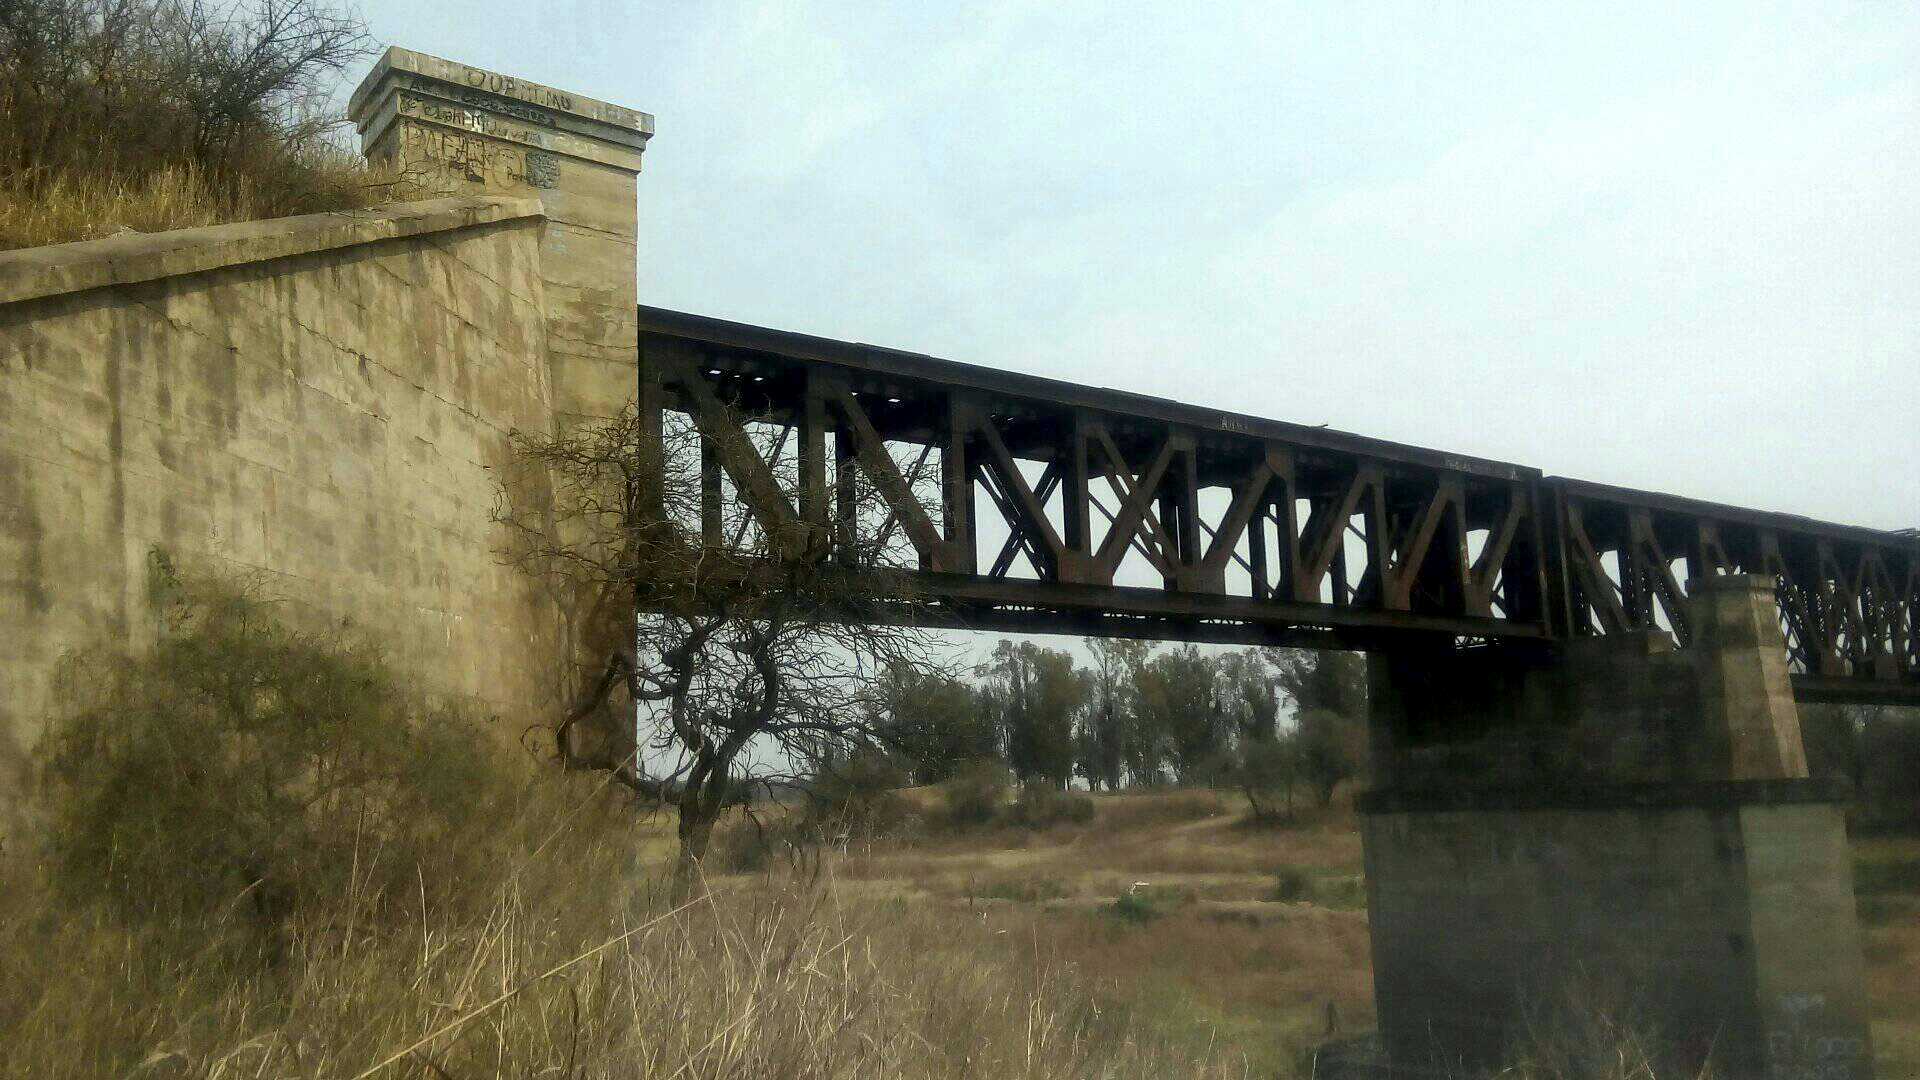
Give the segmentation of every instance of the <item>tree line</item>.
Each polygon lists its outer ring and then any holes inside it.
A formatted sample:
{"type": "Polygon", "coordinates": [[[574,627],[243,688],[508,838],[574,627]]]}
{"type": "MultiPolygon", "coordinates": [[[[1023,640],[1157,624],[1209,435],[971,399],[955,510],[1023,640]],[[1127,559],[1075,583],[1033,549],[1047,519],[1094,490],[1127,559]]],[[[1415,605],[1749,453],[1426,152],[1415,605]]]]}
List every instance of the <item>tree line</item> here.
{"type": "Polygon", "coordinates": [[[1087,639],[1085,665],[1069,651],[1004,640],[969,674],[901,665],[881,672],[868,726],[903,758],[902,767],[916,784],[940,783],[982,760],[1002,763],[1022,785],[1064,788],[1080,782],[1092,791],[1171,786],[1235,786],[1245,791],[1258,815],[1290,813],[1296,799],[1329,804],[1339,783],[1358,775],[1365,762],[1365,678],[1360,657],[1347,653],[1273,649],[1209,652],[1190,645],[1168,648],[1133,640],[1087,639]]]}

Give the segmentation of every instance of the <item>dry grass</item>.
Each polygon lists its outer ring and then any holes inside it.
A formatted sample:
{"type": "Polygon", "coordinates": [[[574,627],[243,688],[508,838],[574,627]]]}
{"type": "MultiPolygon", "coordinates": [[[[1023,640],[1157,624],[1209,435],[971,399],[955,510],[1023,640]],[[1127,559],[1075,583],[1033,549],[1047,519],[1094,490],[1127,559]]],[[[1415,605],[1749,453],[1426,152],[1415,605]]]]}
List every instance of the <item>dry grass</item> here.
{"type": "MultiPolygon", "coordinates": [[[[1344,801],[1327,811],[1304,812],[1292,826],[1259,829],[1237,814],[1232,796],[1189,792],[1096,797],[1095,822],[1040,831],[992,830],[854,845],[838,870],[863,896],[902,898],[916,905],[941,905],[1004,925],[1025,927],[1065,962],[1156,1002],[1156,1012],[1216,1031],[1219,1039],[1266,1070],[1285,1071],[1328,1033],[1353,1034],[1374,1023],[1358,825],[1344,801]],[[1305,902],[1275,902],[1276,871],[1291,867],[1309,883],[1305,902]],[[1139,921],[1114,917],[1113,903],[1137,884],[1155,917],[1139,921]]],[[[1874,837],[1855,842],[1860,901],[1879,1076],[1920,1076],[1920,838],[1874,837]]],[[[1523,1077],[1563,1076],[1569,1059],[1612,1051],[1621,1076],[1633,1075],[1640,1050],[1623,1028],[1611,1039],[1608,1016],[1595,1015],[1577,1043],[1545,1042],[1508,1074],[1523,1077]]]]}
{"type": "Polygon", "coordinates": [[[229,914],[132,928],[101,912],[52,910],[41,891],[12,877],[0,934],[0,1076],[356,1077],[388,1060],[385,1076],[748,1077],[1240,1076],[1248,1066],[1204,1028],[1155,1020],[1149,1002],[1044,939],[1052,931],[1028,919],[957,919],[940,907],[859,898],[830,881],[771,878],[732,881],[683,910],[669,911],[653,876],[632,867],[632,833],[589,795],[567,826],[541,843],[537,826],[518,831],[523,858],[484,886],[489,903],[445,906],[375,923],[352,894],[264,941],[229,914]]]}
{"type": "Polygon", "coordinates": [[[687,1077],[1244,1076],[1248,1063],[1206,1029],[1145,1007],[1138,984],[1104,980],[1043,943],[1032,923],[972,917],[836,881],[844,856],[812,855],[724,881],[692,903],[669,907],[670,822],[643,813],[610,777],[562,771],[492,744],[446,704],[416,701],[373,644],[339,630],[292,630],[248,587],[180,572],[156,550],[148,590],[164,614],[156,642],[135,655],[103,645],[63,664],[63,704],[38,752],[38,844],[0,868],[0,1077],[284,1077],[687,1077]]]}
{"type": "Polygon", "coordinates": [[[1361,861],[1357,830],[1348,806],[1308,814],[1287,828],[1251,827],[1238,798],[1221,792],[1185,791],[1096,796],[1093,822],[1034,831],[1019,829],[974,830],[852,844],[835,869],[845,888],[867,898],[891,898],[915,907],[944,908],[1034,939],[1057,960],[1152,1003],[1154,1012],[1191,1029],[1205,1030],[1266,1075],[1287,1075],[1327,1033],[1352,1034],[1373,1025],[1368,937],[1358,886],[1361,861]],[[1316,885],[1308,903],[1272,902],[1278,870],[1298,869],[1316,885]],[[1133,891],[1156,916],[1139,921],[1115,915],[1115,900],[1133,891]]]}
{"type": "Polygon", "coordinates": [[[0,181],[0,250],[97,239],[130,231],[148,233],[312,212],[361,208],[417,194],[418,186],[392,170],[367,166],[351,155],[329,153],[315,156],[304,171],[298,193],[284,187],[256,182],[246,177],[226,177],[216,181],[191,166],[174,166],[135,178],[106,175],[65,175],[36,186],[0,181]]]}
{"type": "Polygon", "coordinates": [[[369,171],[344,146],[344,127],[328,108],[342,75],[370,51],[364,25],[355,13],[324,0],[277,0],[270,4],[212,4],[183,0],[14,0],[0,19],[0,249],[96,238],[127,229],[150,232],[217,223],[363,207],[400,197],[387,178],[369,171]]]}
{"type": "MultiPolygon", "coordinates": [[[[1373,1025],[1365,913],[1320,902],[1272,903],[1273,872],[1238,869],[1284,859],[1324,880],[1359,871],[1351,818],[1341,812],[1285,830],[1250,829],[1229,816],[1174,815],[1104,797],[1093,826],[860,843],[801,869],[777,859],[770,873],[713,878],[714,894],[670,915],[654,872],[668,852],[666,820],[643,821],[571,780],[558,793],[532,794],[499,842],[499,876],[472,883],[470,900],[373,924],[352,895],[264,942],[230,914],[186,925],[128,927],[97,911],[56,912],[16,874],[0,904],[0,1076],[352,1077],[398,1054],[385,1076],[755,1077],[770,1076],[1286,1076],[1327,1033],[1350,1036],[1373,1025]],[[1118,918],[1110,906],[1143,861],[1176,850],[1189,870],[1147,878],[1157,918],[1118,918]]],[[[1859,846],[1861,891],[1882,1076],[1911,1075],[1920,1004],[1920,902],[1907,881],[1920,865],[1920,840],[1876,839],[1859,846]]],[[[1545,1060],[1517,1063],[1510,1076],[1563,1076],[1545,1060]]]]}

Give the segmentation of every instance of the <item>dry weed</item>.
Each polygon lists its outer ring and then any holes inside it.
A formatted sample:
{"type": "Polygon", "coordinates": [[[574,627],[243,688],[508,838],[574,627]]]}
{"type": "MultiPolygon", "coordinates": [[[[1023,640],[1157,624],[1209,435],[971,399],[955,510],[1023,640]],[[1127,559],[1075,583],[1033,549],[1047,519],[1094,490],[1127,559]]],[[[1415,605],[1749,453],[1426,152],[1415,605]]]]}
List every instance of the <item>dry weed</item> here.
{"type": "Polygon", "coordinates": [[[0,250],[104,238],[129,232],[148,233],[303,213],[361,208],[418,194],[417,185],[390,168],[366,166],[343,154],[329,154],[304,173],[299,191],[279,190],[248,177],[225,177],[216,181],[191,165],[174,166],[138,177],[64,175],[37,186],[0,182],[0,250]]]}

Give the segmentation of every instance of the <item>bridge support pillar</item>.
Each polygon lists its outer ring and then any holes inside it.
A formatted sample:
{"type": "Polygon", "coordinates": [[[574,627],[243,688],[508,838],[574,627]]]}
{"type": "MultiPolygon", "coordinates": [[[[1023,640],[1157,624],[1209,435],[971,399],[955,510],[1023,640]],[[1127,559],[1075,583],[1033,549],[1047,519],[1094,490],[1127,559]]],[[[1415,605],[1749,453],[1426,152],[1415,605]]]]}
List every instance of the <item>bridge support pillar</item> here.
{"type": "Polygon", "coordinates": [[[353,95],[349,108],[368,160],[395,163],[409,184],[438,192],[510,194],[541,198],[548,219],[541,247],[541,273],[548,327],[546,347],[555,413],[562,419],[612,417],[637,396],[637,175],[654,126],[652,115],[514,77],[396,47],[387,50],[353,95]]]}
{"type": "MultiPolygon", "coordinates": [[[[502,282],[538,296],[546,317],[543,340],[526,342],[526,360],[550,411],[551,434],[618,416],[637,401],[642,429],[658,433],[661,410],[657,373],[640,371],[636,288],[637,178],[655,121],[646,113],[523,79],[393,46],[385,51],[353,95],[348,108],[369,161],[394,165],[407,186],[440,194],[504,194],[539,198],[545,214],[537,282],[502,282]]],[[[600,583],[582,579],[556,606],[551,632],[534,644],[560,701],[547,707],[570,706],[634,626],[630,609],[610,608],[595,594],[600,583]]],[[[633,753],[633,702],[618,688],[596,713],[569,727],[568,760],[601,764],[622,761],[633,753]]],[[[508,498],[532,508],[552,499],[544,474],[504,468],[498,475],[514,484],[508,498]]]]}
{"type": "Polygon", "coordinates": [[[1582,640],[1552,653],[1469,650],[1374,655],[1370,664],[1376,785],[1361,801],[1376,991],[1382,1039],[1395,1066],[1477,1066],[1559,1047],[1637,1034],[1662,1057],[1687,1069],[1711,1055],[1718,1077],[1869,1079],[1872,1069],[1859,937],[1839,792],[1808,778],[1773,605],[1771,579],[1737,575],[1701,581],[1690,602],[1695,646],[1677,652],[1662,634],[1582,640]]]}

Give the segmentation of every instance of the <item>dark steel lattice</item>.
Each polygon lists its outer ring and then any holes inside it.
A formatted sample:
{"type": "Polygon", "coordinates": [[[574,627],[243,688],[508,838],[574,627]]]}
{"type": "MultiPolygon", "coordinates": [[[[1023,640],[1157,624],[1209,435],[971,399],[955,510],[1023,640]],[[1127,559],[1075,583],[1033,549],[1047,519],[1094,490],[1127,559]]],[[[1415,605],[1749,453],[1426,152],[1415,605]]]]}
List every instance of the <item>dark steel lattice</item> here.
{"type": "Polygon", "coordinates": [[[1920,701],[1920,538],[1554,478],[1525,467],[866,346],[642,307],[640,315],[642,409],[685,414],[701,434],[708,505],[734,497],[767,529],[845,529],[853,484],[869,484],[887,509],[881,532],[910,547],[920,592],[938,599],[947,625],[975,628],[1372,649],[1435,634],[1503,643],[1657,628],[1688,642],[1683,599],[1691,577],[1737,571],[1773,574],[1800,696],[1920,701]],[[797,469],[797,486],[775,483],[776,468],[797,469]],[[743,415],[778,438],[749,438],[743,415]]]}

